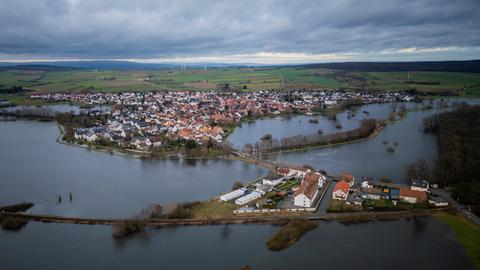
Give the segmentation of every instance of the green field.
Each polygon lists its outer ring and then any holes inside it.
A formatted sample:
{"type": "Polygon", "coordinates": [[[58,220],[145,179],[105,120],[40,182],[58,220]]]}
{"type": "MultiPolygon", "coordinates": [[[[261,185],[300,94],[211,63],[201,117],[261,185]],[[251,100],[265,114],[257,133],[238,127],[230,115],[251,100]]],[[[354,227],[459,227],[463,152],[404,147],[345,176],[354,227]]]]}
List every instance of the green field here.
{"type": "Polygon", "coordinates": [[[389,90],[416,89],[422,91],[457,91],[464,96],[480,96],[480,74],[470,73],[434,72],[348,72],[334,70],[280,67],[278,68],[226,68],[192,69],[184,71],[176,69],[131,71],[120,70],[114,71],[97,71],[84,69],[60,71],[24,70],[9,69],[0,71],[0,88],[7,88],[15,86],[20,86],[40,92],[67,92],[85,90],[104,91],[108,92],[123,91],[181,90],[218,90],[227,83],[231,89],[247,91],[295,89],[362,89],[389,90]]]}
{"type": "Polygon", "coordinates": [[[465,249],[468,254],[472,259],[475,265],[476,269],[480,269],[480,233],[479,229],[475,227],[463,218],[458,216],[447,214],[441,214],[437,216],[439,219],[450,227],[451,227],[460,243],[465,249]]]}

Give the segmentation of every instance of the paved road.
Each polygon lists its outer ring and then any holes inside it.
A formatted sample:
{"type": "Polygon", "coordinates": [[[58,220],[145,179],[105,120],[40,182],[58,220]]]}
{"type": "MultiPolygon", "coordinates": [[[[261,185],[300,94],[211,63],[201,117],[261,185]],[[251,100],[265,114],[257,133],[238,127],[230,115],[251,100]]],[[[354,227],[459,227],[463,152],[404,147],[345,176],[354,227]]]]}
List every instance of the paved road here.
{"type": "Polygon", "coordinates": [[[332,198],[332,194],[334,186],[335,186],[335,182],[328,180],[326,184],[329,185],[326,187],[326,191],[319,206],[318,206],[316,211],[315,212],[314,216],[322,216],[326,214],[327,213],[327,209],[329,205],[332,198]]]}
{"type": "Polygon", "coordinates": [[[430,189],[431,193],[440,197],[444,199],[453,207],[463,216],[478,227],[480,227],[480,218],[468,210],[467,208],[456,201],[446,192],[442,190],[438,189],[430,189]]]}

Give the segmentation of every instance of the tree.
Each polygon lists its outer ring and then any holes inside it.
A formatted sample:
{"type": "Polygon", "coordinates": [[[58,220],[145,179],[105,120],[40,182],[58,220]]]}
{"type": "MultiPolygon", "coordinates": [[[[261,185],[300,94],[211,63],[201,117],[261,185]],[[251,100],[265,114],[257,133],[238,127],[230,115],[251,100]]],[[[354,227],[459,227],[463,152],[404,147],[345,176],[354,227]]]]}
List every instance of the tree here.
{"type": "Polygon", "coordinates": [[[236,190],[241,188],[244,187],[243,183],[242,183],[238,181],[236,182],[234,182],[232,186],[232,190],[236,190]]]}
{"type": "Polygon", "coordinates": [[[411,181],[414,180],[422,180],[431,181],[432,179],[431,174],[432,176],[432,171],[431,171],[427,162],[423,159],[420,159],[416,161],[407,165],[407,179],[411,181]]]}
{"type": "Polygon", "coordinates": [[[249,143],[245,144],[245,145],[243,149],[243,153],[244,152],[247,154],[252,154],[253,150],[253,148],[252,144],[249,143]]]}
{"type": "Polygon", "coordinates": [[[187,140],[185,144],[185,146],[188,150],[193,149],[197,147],[197,142],[194,140],[187,140]]]}

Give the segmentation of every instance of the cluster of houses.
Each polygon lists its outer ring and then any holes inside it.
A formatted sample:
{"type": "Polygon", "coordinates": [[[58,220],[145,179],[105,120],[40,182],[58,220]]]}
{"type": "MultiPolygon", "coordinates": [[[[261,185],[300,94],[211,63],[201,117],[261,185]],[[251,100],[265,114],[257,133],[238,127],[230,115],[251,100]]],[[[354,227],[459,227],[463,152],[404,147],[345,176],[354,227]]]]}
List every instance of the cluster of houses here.
{"type": "MultiPolygon", "coordinates": [[[[290,166],[288,167],[281,167],[277,168],[276,172],[264,178],[250,187],[237,189],[220,196],[220,200],[225,202],[230,201],[234,202],[236,205],[243,206],[255,201],[257,201],[267,193],[274,191],[276,195],[284,199],[288,197],[293,201],[292,207],[307,208],[313,207],[319,197],[319,191],[324,185],[326,178],[326,173],[314,170],[311,168],[298,166],[290,166]],[[299,184],[288,188],[288,190],[278,188],[292,180],[299,180],[299,184]]],[[[266,203],[268,204],[268,198],[266,203]]]]}
{"type": "Polygon", "coordinates": [[[342,173],[339,180],[335,185],[332,194],[332,199],[337,200],[344,201],[348,204],[353,205],[362,205],[363,201],[367,199],[374,200],[379,200],[381,199],[390,200],[396,205],[398,202],[413,203],[411,204],[427,202],[436,206],[445,206],[445,204],[437,202],[428,197],[429,189],[429,185],[428,181],[422,180],[413,180],[410,186],[380,182],[375,182],[365,177],[361,183],[355,183],[355,177],[348,173],[342,173]]]}
{"type": "Polygon", "coordinates": [[[361,100],[363,104],[396,101],[409,101],[414,98],[405,94],[395,92],[373,93],[321,91],[305,92],[299,91],[283,92],[263,91],[251,93],[185,92],[131,93],[75,93],[35,94],[30,98],[74,102],[86,104],[110,104],[110,111],[102,112],[108,116],[108,123],[87,129],[77,129],[74,135],[76,139],[93,143],[101,140],[124,146],[128,146],[142,150],[161,145],[163,141],[180,139],[193,140],[200,144],[213,140],[217,142],[222,142],[228,133],[227,127],[234,125],[249,117],[259,117],[284,113],[299,112],[308,113],[320,108],[332,106],[343,100],[354,99],[361,100]]]}

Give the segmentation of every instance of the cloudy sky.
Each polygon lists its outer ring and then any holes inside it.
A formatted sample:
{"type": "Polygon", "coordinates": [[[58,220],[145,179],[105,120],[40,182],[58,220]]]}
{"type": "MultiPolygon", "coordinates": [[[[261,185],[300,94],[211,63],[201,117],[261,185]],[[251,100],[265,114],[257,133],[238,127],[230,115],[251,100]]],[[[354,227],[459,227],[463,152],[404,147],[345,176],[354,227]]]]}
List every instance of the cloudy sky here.
{"type": "Polygon", "coordinates": [[[81,59],[123,59],[144,62],[220,62],[243,63],[294,63],[350,61],[464,60],[480,58],[480,0],[328,0],[248,0],[236,1],[214,0],[11,0],[0,0],[0,61],[58,60],[81,59]]]}

